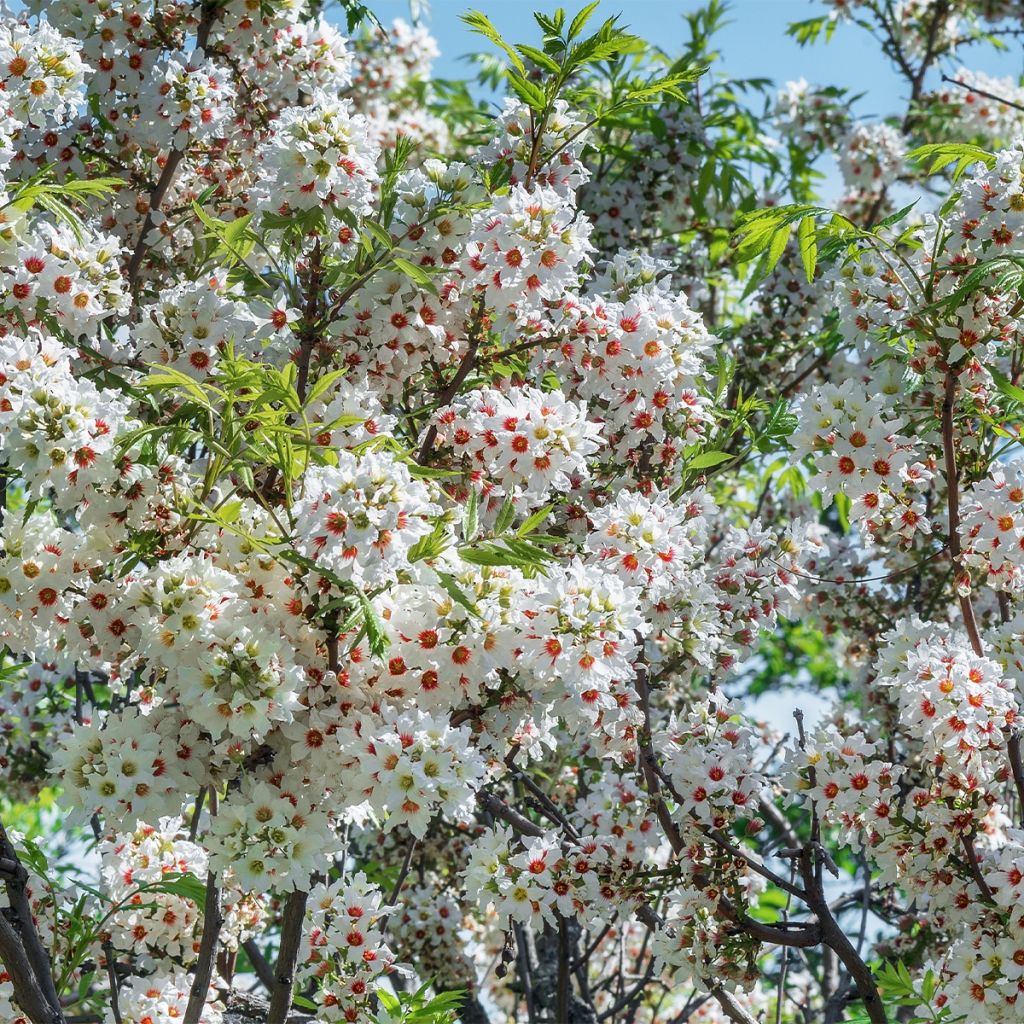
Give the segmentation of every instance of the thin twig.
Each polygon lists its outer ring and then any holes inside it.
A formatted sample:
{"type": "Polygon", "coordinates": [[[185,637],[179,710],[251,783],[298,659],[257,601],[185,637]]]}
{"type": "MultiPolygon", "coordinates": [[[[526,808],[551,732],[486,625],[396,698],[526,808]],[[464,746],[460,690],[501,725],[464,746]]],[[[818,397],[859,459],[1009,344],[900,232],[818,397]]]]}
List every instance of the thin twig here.
{"type": "Polygon", "coordinates": [[[1003,104],[1011,108],[1024,111],[1024,105],[958,80],[944,74],[941,77],[942,81],[951,84],[968,91],[1003,104]]]}
{"type": "MultiPolygon", "coordinates": [[[[484,323],[484,296],[482,292],[476,302],[471,321],[469,345],[452,379],[437,397],[437,404],[440,409],[449,404],[456,395],[467,377],[475,366],[478,352],[485,332],[484,323]]],[[[437,425],[432,423],[426,433],[415,460],[420,465],[427,465],[437,436],[437,425]]]]}

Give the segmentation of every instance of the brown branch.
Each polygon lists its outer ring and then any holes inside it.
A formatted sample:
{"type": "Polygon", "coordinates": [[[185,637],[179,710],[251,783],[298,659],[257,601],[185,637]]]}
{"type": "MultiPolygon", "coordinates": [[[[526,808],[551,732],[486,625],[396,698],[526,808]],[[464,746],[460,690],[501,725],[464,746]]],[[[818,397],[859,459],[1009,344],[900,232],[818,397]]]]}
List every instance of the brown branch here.
{"type": "Polygon", "coordinates": [[[717,1001],[728,1019],[738,1024],[757,1024],[757,1020],[752,1016],[741,1006],[732,993],[727,990],[720,984],[711,984],[708,991],[717,1001]]]}
{"type": "Polygon", "coordinates": [[[479,790],[476,794],[477,802],[494,817],[502,819],[512,827],[517,833],[533,837],[540,837],[546,835],[545,830],[515,810],[503,801],[485,790],[479,790]]]}
{"type": "Polygon", "coordinates": [[[303,933],[304,919],[308,893],[296,890],[290,893],[286,901],[282,919],[281,942],[274,973],[274,983],[271,993],[271,1001],[267,1024],[286,1024],[292,1002],[295,969],[303,933]]]}
{"type": "Polygon", "coordinates": [[[296,390],[299,400],[304,402],[306,397],[312,353],[321,336],[319,332],[321,287],[323,277],[321,240],[317,238],[311,255],[305,288],[305,303],[300,327],[298,333],[300,344],[296,390]]]}
{"type": "Polygon", "coordinates": [[[810,843],[801,850],[799,857],[800,869],[806,891],[806,901],[809,908],[816,916],[821,933],[822,941],[834,951],[854,981],[868,1017],[872,1024],[888,1024],[888,1018],[870,968],[861,957],[833,915],[823,891],[818,864],[818,849],[810,843]]]}
{"type": "MultiPolygon", "coordinates": [[[[478,351],[483,339],[484,329],[484,296],[482,292],[477,301],[471,320],[469,345],[451,381],[438,396],[437,403],[439,409],[449,404],[456,395],[467,377],[476,365],[478,351]]],[[[436,424],[431,424],[418,451],[415,461],[420,465],[427,465],[438,433],[436,424]]]]}
{"type": "MultiPolygon", "coordinates": [[[[956,464],[954,424],[954,405],[958,378],[952,369],[947,369],[942,407],[942,435],[948,510],[948,548],[951,559],[956,569],[960,568],[961,547],[959,505],[959,476],[956,464]]],[[[970,594],[959,596],[959,601],[966,631],[975,654],[980,657],[984,652],[970,594]]]]}
{"type": "Polygon", "coordinates": [[[1018,818],[1024,828],[1024,760],[1022,760],[1022,734],[1018,731],[1013,731],[1007,739],[1007,749],[1011,772],[1018,798],[1018,818]]]}
{"type": "Polygon", "coordinates": [[[0,960],[12,983],[15,1003],[32,1021],[45,1022],[61,1022],[64,1018],[59,1008],[55,1008],[47,999],[40,985],[20,936],[4,914],[0,911],[0,960]]]}
{"type": "Polygon", "coordinates": [[[994,895],[981,870],[974,844],[974,834],[964,834],[962,838],[962,842],[972,876],[984,899],[991,905],[995,905],[994,895]]]}
{"type": "MultiPolygon", "coordinates": [[[[387,902],[388,906],[395,906],[410,870],[413,855],[417,846],[417,839],[412,836],[405,853],[398,877],[387,902]]],[[[390,920],[390,913],[381,919],[379,927],[382,934],[386,934],[390,920]]]]}
{"type": "Polygon", "coordinates": [[[39,1024],[63,1024],[64,1016],[54,981],[50,958],[40,938],[34,922],[31,906],[27,893],[28,873],[22,864],[4,826],[0,822],[0,856],[6,863],[2,875],[8,899],[10,920],[0,912],[3,925],[0,934],[0,959],[11,976],[15,991],[15,997],[22,1009],[39,1024]]]}
{"type": "Polygon", "coordinates": [[[925,565],[947,553],[947,546],[943,547],[910,566],[886,574],[867,577],[831,578],[805,573],[782,564],[769,556],[765,559],[794,576],[819,584],[850,585],[858,585],[869,582],[887,581],[916,571],[925,565]]]}
{"type": "MultiPolygon", "coordinates": [[[[140,234],[126,270],[129,289],[134,290],[145,257],[149,249],[146,239],[154,224],[154,213],[158,212],[172,184],[180,164],[185,155],[185,150],[174,147],[169,155],[155,187],[150,195],[149,205],[140,234]]],[[[220,5],[212,0],[205,0],[201,9],[201,15],[196,34],[196,49],[205,51],[214,21],[219,13],[220,5]]]]}
{"type": "Polygon", "coordinates": [[[202,935],[199,954],[194,972],[183,1024],[198,1024],[206,1004],[219,945],[220,934],[224,921],[221,900],[221,895],[216,872],[210,871],[207,877],[206,897],[204,902],[202,935]]]}
{"type": "Polygon", "coordinates": [[[569,1021],[570,991],[570,951],[567,924],[563,915],[558,914],[558,958],[556,1004],[556,1021],[569,1021]]]}
{"type": "Polygon", "coordinates": [[[274,971],[253,938],[244,942],[242,946],[253,968],[254,972],[267,990],[271,992],[275,983],[274,971]]]}

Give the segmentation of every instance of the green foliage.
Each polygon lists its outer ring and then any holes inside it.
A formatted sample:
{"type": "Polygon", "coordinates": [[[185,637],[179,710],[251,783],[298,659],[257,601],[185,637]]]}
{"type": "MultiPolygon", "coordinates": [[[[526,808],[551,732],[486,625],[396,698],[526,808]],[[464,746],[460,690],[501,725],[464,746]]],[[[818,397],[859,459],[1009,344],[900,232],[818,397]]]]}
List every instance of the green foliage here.
{"type": "Polygon", "coordinates": [[[0,205],[0,210],[13,208],[21,212],[26,212],[37,206],[47,211],[58,221],[67,224],[80,240],[83,236],[83,224],[74,207],[90,199],[102,198],[125,184],[120,179],[109,177],[93,177],[86,179],[72,179],[62,182],[55,182],[49,179],[52,167],[48,166],[18,186],[11,197],[0,205]]]}
{"type": "MultiPolygon", "coordinates": [[[[937,980],[932,970],[926,970],[920,978],[914,978],[902,961],[884,963],[875,973],[876,982],[888,1008],[891,1008],[893,1019],[899,1012],[899,1019],[907,1024],[933,1024],[940,1021],[962,1020],[962,1017],[951,1018],[948,1008],[935,1008],[933,1004],[936,994],[937,980]],[[911,1007],[916,1010],[908,1016],[903,1008],[911,1007]]],[[[867,1016],[857,1019],[867,1021],[867,1016]]]]}
{"type": "Polygon", "coordinates": [[[296,364],[288,362],[283,369],[241,358],[227,351],[209,380],[199,382],[173,367],[157,365],[143,383],[142,388],[168,409],[159,423],[127,433],[118,440],[125,449],[161,438],[177,450],[196,443],[211,454],[201,498],[204,504],[190,514],[197,519],[231,529],[238,509],[229,503],[237,491],[259,498],[254,475],[267,467],[279,473],[286,500],[309,464],[330,462],[335,456],[316,442],[317,434],[362,422],[358,417],[344,416],[327,423],[311,419],[306,411],[339,379],[343,370],[320,376],[304,398],[299,395],[296,364]],[[215,486],[227,478],[233,486],[218,504],[212,506],[205,502],[215,486]]]}
{"type": "Polygon", "coordinates": [[[848,218],[829,209],[811,204],[790,204],[755,210],[740,217],[738,226],[733,235],[734,258],[744,264],[760,256],[747,290],[765,278],[778,263],[796,226],[801,261],[809,281],[813,280],[819,256],[819,239],[846,240],[857,236],[860,230],[848,218]],[[828,221],[822,229],[818,224],[820,220],[828,221]]]}
{"type": "MultiPolygon", "coordinates": [[[[706,68],[695,66],[669,68],[667,73],[626,81],[620,78],[625,60],[642,56],[647,48],[645,42],[618,26],[618,17],[609,18],[590,36],[582,33],[599,5],[595,2],[581,9],[570,21],[561,7],[552,15],[534,14],[535,19],[543,33],[542,47],[505,41],[485,13],[474,11],[462,16],[463,22],[503,52],[508,62],[503,74],[508,86],[530,109],[533,117],[534,155],[539,154],[544,128],[556,102],[571,86],[578,90],[581,78],[603,66],[607,78],[620,79],[611,101],[598,91],[589,91],[590,103],[580,104],[578,95],[574,104],[592,114],[578,134],[607,119],[637,107],[657,102],[669,97],[685,104],[688,99],[684,87],[696,81],[706,68]]],[[[549,161],[558,151],[546,156],[549,161]]]]}
{"type": "Polygon", "coordinates": [[[774,633],[762,635],[754,668],[748,677],[747,692],[754,696],[790,688],[811,687],[820,692],[838,687],[847,680],[845,674],[839,667],[834,649],[820,628],[803,621],[781,619],[774,633]]]}
{"type": "Polygon", "coordinates": [[[975,145],[960,143],[941,143],[921,146],[909,153],[907,159],[927,169],[926,174],[934,175],[953,166],[952,179],[955,183],[966,171],[980,162],[990,169],[995,166],[995,155],[975,145]]]}
{"type": "Polygon", "coordinates": [[[377,1024],[456,1024],[459,1011],[467,997],[462,990],[443,991],[431,997],[428,993],[435,981],[431,980],[412,993],[404,992],[394,995],[381,988],[377,994],[381,1010],[371,1019],[377,1024]]]}
{"type": "Polygon", "coordinates": [[[786,34],[797,40],[800,46],[804,46],[815,43],[819,38],[823,38],[827,42],[832,40],[838,21],[828,15],[823,15],[789,24],[786,34]]]}

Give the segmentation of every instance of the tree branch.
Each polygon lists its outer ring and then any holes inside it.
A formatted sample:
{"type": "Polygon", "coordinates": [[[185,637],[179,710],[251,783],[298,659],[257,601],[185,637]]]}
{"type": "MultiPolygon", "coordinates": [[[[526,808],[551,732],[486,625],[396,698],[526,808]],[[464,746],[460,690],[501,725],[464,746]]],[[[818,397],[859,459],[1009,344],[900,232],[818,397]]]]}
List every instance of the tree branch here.
{"type": "Polygon", "coordinates": [[[281,941],[274,973],[275,975],[267,1024],[286,1024],[292,1001],[295,969],[303,933],[304,919],[308,893],[296,890],[288,895],[283,913],[281,941]]]}
{"type": "Polygon", "coordinates": [[[10,907],[10,920],[0,912],[0,957],[11,976],[16,998],[23,1010],[39,1024],[64,1024],[64,1016],[54,982],[50,958],[39,937],[27,892],[28,872],[21,863],[14,846],[0,821],[0,857],[5,863],[0,876],[4,881],[10,907]]]}
{"type": "Polygon", "coordinates": [[[198,1024],[206,1004],[213,974],[223,920],[220,891],[216,872],[210,871],[207,877],[207,888],[203,914],[203,928],[199,954],[194,972],[183,1024],[198,1024]]]}

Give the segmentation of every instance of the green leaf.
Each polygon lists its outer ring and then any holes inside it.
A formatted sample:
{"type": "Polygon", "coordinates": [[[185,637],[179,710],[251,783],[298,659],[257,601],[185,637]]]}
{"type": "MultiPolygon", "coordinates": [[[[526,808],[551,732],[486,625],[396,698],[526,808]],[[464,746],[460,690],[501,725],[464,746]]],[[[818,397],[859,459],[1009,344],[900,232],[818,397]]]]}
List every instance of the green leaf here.
{"type": "Polygon", "coordinates": [[[999,391],[1007,397],[1017,402],[1024,403],[1024,389],[1015,385],[1004,375],[999,371],[992,367],[988,367],[989,372],[993,378],[999,391]]]}
{"type": "Polygon", "coordinates": [[[447,548],[446,532],[443,523],[438,522],[430,534],[423,536],[411,547],[408,553],[408,560],[411,564],[421,560],[436,558],[447,548]]]}
{"type": "Polygon", "coordinates": [[[369,599],[362,590],[356,590],[357,598],[362,610],[362,623],[366,634],[370,652],[376,656],[383,656],[391,642],[385,633],[381,622],[369,599]]]}
{"type": "Polygon", "coordinates": [[[879,222],[875,229],[876,230],[889,227],[904,219],[909,212],[916,206],[919,200],[914,200],[914,202],[910,203],[894,213],[889,215],[879,222]]]}
{"type": "Polygon", "coordinates": [[[479,613],[474,602],[465,593],[460,587],[454,577],[447,573],[438,570],[436,574],[440,585],[455,602],[475,616],[479,618],[479,613]]]}
{"type": "Polygon", "coordinates": [[[507,496],[499,512],[495,522],[495,532],[498,536],[504,534],[513,521],[515,514],[515,507],[513,499],[507,496]]]}
{"type": "Polygon", "coordinates": [[[828,15],[824,15],[789,24],[786,34],[796,39],[800,46],[815,42],[824,31],[826,40],[830,39],[835,27],[828,15]]]}
{"type": "MultiPolygon", "coordinates": [[[[307,393],[304,405],[309,406],[332,386],[338,380],[345,375],[347,371],[343,369],[330,372],[318,378],[313,383],[307,393]]],[[[365,422],[362,418],[349,416],[345,419],[353,420],[345,426],[353,425],[357,422],[365,422]]],[[[333,425],[337,427],[338,423],[333,425]]]]}
{"type": "Polygon", "coordinates": [[[732,459],[735,456],[727,452],[719,451],[708,451],[698,455],[688,462],[687,469],[699,469],[712,467],[732,459]]]}
{"type": "Polygon", "coordinates": [[[214,512],[215,516],[221,521],[227,523],[234,523],[239,517],[242,506],[242,500],[233,500],[220,505],[214,512]]]}
{"type": "Polygon", "coordinates": [[[175,874],[170,873],[163,876],[160,882],[145,885],[146,891],[166,892],[184,897],[191,900],[200,906],[204,903],[206,895],[206,884],[194,875],[190,873],[175,874]]]}
{"type": "Polygon", "coordinates": [[[773,235],[767,254],[767,263],[764,269],[765,274],[769,273],[776,266],[782,255],[789,240],[792,228],[790,224],[786,224],[773,235]]]}
{"type": "Polygon", "coordinates": [[[446,470],[435,467],[427,466],[423,466],[414,462],[410,462],[406,465],[411,476],[424,479],[448,479],[463,476],[459,472],[451,470],[446,470]]]}
{"type": "Polygon", "coordinates": [[[549,504],[530,515],[527,519],[516,531],[516,536],[520,538],[524,537],[535,531],[547,518],[553,507],[549,504]]]}
{"type": "Polygon", "coordinates": [[[579,11],[571,23],[566,38],[570,41],[578,37],[587,22],[599,5],[599,0],[595,0],[579,11]]]}
{"type": "Polygon", "coordinates": [[[494,25],[486,15],[478,11],[472,11],[459,16],[461,20],[473,31],[483,36],[504,51],[518,72],[522,75],[526,74],[525,66],[517,52],[502,37],[494,25]]]}
{"type": "Polygon", "coordinates": [[[523,77],[509,72],[508,77],[509,84],[515,93],[532,109],[536,111],[542,111],[546,104],[546,96],[541,88],[523,77]]]}
{"type": "Polygon", "coordinates": [[[527,59],[532,61],[549,72],[557,75],[561,70],[561,66],[552,58],[537,48],[523,44],[517,44],[515,49],[527,59]]]}
{"type": "Polygon", "coordinates": [[[471,487],[467,502],[463,520],[462,531],[463,539],[468,543],[472,542],[478,531],[478,510],[479,496],[475,487],[471,487]]]}
{"type": "Polygon", "coordinates": [[[990,171],[995,165],[996,159],[995,155],[977,146],[963,143],[940,143],[921,146],[909,153],[907,159],[923,167],[929,163],[927,174],[935,174],[954,163],[953,182],[960,178],[964,172],[975,164],[981,161],[990,171]]]}
{"type": "Polygon", "coordinates": [[[380,225],[373,221],[364,221],[362,226],[365,232],[387,250],[390,250],[394,244],[393,240],[389,232],[380,225]]]}
{"type": "Polygon", "coordinates": [[[437,288],[427,271],[422,267],[414,264],[400,257],[392,256],[392,264],[415,283],[437,296],[438,294],[437,288]]]}
{"type": "Polygon", "coordinates": [[[811,215],[800,220],[797,231],[797,238],[801,260],[808,283],[813,281],[817,258],[817,237],[815,221],[811,215]]]}
{"type": "Polygon", "coordinates": [[[394,995],[381,988],[376,993],[378,999],[384,1009],[388,1011],[389,1015],[402,1017],[402,1008],[400,1000],[394,995]]]}

